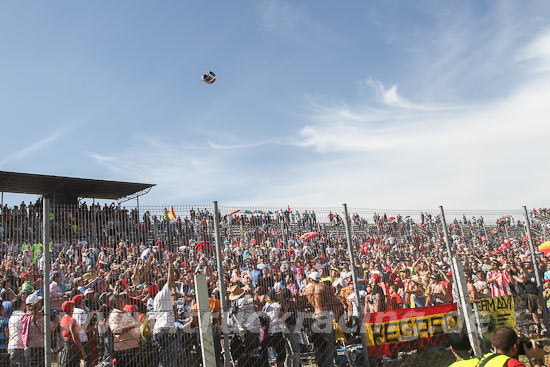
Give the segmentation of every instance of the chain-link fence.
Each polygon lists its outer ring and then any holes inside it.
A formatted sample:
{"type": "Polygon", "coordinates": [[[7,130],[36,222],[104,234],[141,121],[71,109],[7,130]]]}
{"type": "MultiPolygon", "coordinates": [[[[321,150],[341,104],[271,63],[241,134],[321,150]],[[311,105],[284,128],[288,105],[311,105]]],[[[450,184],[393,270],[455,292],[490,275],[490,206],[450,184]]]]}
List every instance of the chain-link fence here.
{"type": "MultiPolygon", "coordinates": [[[[44,366],[44,317],[50,318],[51,361],[61,366],[93,365],[142,366],[257,365],[318,366],[378,364],[413,365],[421,358],[436,366],[447,366],[454,358],[448,347],[452,342],[457,348],[471,349],[464,328],[463,312],[455,303],[461,298],[454,281],[439,210],[392,210],[349,208],[349,242],[343,208],[220,207],[218,249],[213,205],[126,207],[103,205],[52,206],[48,214],[51,271],[49,287],[52,312],[43,313],[43,278],[44,260],[42,202],[1,209],[0,222],[3,316],[0,321],[0,354],[10,366],[44,366]]],[[[528,251],[522,211],[446,211],[452,257],[462,260],[469,299],[513,295],[528,300],[533,290],[525,277],[528,251]],[[488,282],[489,273],[502,270],[504,279],[496,288],[488,282]],[[498,269],[491,269],[496,260],[498,269]]],[[[528,333],[543,333],[533,316],[538,317],[536,300],[531,296],[531,304],[518,302],[521,324],[528,333]]],[[[544,209],[529,213],[536,245],[545,241],[550,217],[544,209]]],[[[480,326],[486,317],[477,312],[475,323],[480,326]]],[[[546,258],[537,253],[540,264],[546,258]]]]}

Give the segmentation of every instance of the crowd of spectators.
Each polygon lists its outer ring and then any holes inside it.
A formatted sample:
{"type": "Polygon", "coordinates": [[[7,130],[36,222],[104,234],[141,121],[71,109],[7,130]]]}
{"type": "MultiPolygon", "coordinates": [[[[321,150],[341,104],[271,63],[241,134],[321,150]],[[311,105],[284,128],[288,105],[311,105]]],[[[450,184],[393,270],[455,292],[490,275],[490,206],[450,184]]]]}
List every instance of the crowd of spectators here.
{"type": "MultiPolygon", "coordinates": [[[[194,274],[204,274],[207,280],[217,362],[221,361],[220,297],[225,297],[230,308],[231,356],[238,366],[267,365],[268,355],[279,365],[299,366],[306,345],[313,344],[317,366],[332,366],[337,341],[359,343],[359,314],[452,303],[457,298],[451,275],[440,216],[422,212],[415,217],[377,213],[370,219],[355,213],[351,218],[359,292],[355,292],[342,215],[331,212],[278,210],[225,213],[221,218],[223,275],[217,271],[214,247],[213,213],[207,209],[194,208],[171,221],[169,207],[153,212],[98,204],[55,208],[49,218],[52,225],[50,297],[52,309],[51,330],[44,331],[42,310],[44,293],[41,272],[44,266],[44,247],[41,242],[41,206],[39,202],[3,208],[0,214],[0,365],[21,366],[43,366],[45,331],[52,335],[52,355],[62,367],[103,365],[132,366],[187,366],[199,363],[201,351],[198,340],[194,274]],[[227,293],[220,295],[217,281],[222,275],[227,293]],[[316,323],[330,324],[329,331],[311,327],[316,323]],[[299,318],[300,313],[308,314],[305,321],[299,318]]],[[[543,306],[539,300],[534,273],[538,271],[546,282],[544,294],[550,306],[550,269],[546,255],[536,252],[537,268],[533,266],[523,223],[509,216],[499,218],[489,226],[481,216],[468,218],[464,215],[449,222],[452,254],[463,261],[470,299],[508,295],[524,296],[541,334],[547,333],[539,318],[543,306]]],[[[548,209],[531,211],[535,229],[545,225],[548,209]]],[[[544,241],[543,236],[536,238],[537,244],[544,241]]]]}

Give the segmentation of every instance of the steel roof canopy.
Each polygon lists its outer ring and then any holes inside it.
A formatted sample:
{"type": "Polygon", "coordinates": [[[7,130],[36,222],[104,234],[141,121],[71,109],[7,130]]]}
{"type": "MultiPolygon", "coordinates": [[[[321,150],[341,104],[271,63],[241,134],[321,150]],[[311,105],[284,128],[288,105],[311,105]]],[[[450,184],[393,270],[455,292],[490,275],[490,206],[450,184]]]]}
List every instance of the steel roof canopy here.
{"type": "Polygon", "coordinates": [[[89,198],[111,200],[119,200],[123,198],[151,188],[156,185],[150,184],[136,183],[78,178],[35,174],[0,171],[0,191],[4,192],[24,194],[34,194],[46,196],[54,194],[82,198],[89,198]]]}

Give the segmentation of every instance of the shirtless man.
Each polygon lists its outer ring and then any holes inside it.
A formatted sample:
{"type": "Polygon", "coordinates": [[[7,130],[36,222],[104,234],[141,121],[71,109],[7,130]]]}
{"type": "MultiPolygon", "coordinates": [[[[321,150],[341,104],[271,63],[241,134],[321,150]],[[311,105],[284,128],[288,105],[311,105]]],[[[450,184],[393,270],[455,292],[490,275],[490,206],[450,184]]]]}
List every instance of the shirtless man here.
{"type": "Polygon", "coordinates": [[[337,301],[335,296],[332,293],[332,289],[321,282],[321,278],[319,272],[310,272],[308,276],[309,283],[305,290],[305,295],[310,303],[313,307],[314,311],[312,329],[312,342],[314,343],[317,366],[322,367],[332,367],[335,354],[335,340],[333,326],[333,316],[330,310],[333,302],[337,301]]]}

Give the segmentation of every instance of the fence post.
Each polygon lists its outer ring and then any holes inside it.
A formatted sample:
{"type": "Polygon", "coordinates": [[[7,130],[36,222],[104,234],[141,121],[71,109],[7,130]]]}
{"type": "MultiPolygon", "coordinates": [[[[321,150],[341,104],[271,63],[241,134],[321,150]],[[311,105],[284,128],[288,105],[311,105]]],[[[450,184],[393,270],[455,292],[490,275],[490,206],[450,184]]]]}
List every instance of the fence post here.
{"type": "Polygon", "coordinates": [[[343,204],[344,218],[344,222],[348,247],[348,254],[350,261],[350,268],[352,272],[352,278],[354,286],[355,297],[357,301],[358,305],[359,321],[360,319],[359,331],[361,335],[362,348],[363,356],[363,367],[369,367],[369,362],[367,345],[366,334],[364,327],[363,310],[363,306],[360,300],[360,294],[358,286],[356,269],[355,264],[355,258],[353,248],[351,232],[350,225],[350,220],[347,208],[347,204],[343,204]]]}
{"type": "Polygon", "coordinates": [[[284,217],[282,221],[281,219],[281,227],[283,242],[285,250],[286,249],[288,249],[288,242],[287,238],[285,225],[284,221],[284,217]]]}
{"type": "Polygon", "coordinates": [[[481,347],[480,340],[476,331],[475,315],[472,311],[472,307],[467,288],[466,280],[463,276],[464,272],[462,262],[456,258],[452,258],[453,268],[455,273],[458,274],[456,286],[459,292],[460,301],[459,304],[462,310],[464,317],[469,341],[475,356],[481,357],[483,354],[481,347]]]}
{"type": "Polygon", "coordinates": [[[45,367],[51,367],[51,342],[50,323],[51,310],[50,287],[50,248],[49,244],[50,240],[50,202],[48,198],[43,197],[43,208],[42,239],[44,263],[43,275],[44,281],[43,280],[44,292],[44,324],[45,336],[44,341],[45,367]]]}
{"type": "Polygon", "coordinates": [[[540,299],[541,303],[544,322],[544,326],[547,331],[549,330],[549,320],[548,309],[543,305],[547,305],[543,295],[542,283],[541,281],[538,264],[536,257],[535,250],[532,237],[529,218],[526,206],[523,206],[524,214],[526,222],[525,224],[528,237],[529,246],[535,274],[535,278],[540,299]]]}
{"type": "Polygon", "coordinates": [[[208,295],[208,289],[205,275],[201,274],[196,274],[194,277],[198,316],[200,335],[201,348],[203,365],[205,367],[216,367],[216,365],[212,327],[208,295]]]}
{"type": "MultiPolygon", "coordinates": [[[[484,337],[482,327],[481,318],[480,316],[478,304],[474,302],[475,303],[472,303],[474,315],[475,317],[476,326],[478,331],[478,335],[480,342],[484,337]]],[[[481,348],[483,354],[486,352],[486,348],[483,344],[481,348]]]]}
{"type": "Polygon", "coordinates": [[[458,302],[458,306],[464,318],[469,341],[475,356],[480,357],[482,356],[481,346],[475,332],[473,316],[466,283],[463,274],[462,263],[457,259],[453,257],[451,249],[451,244],[447,225],[443,207],[441,205],[440,208],[441,219],[443,230],[447,253],[451,262],[451,270],[454,286],[457,288],[459,296],[458,302]]]}
{"type": "Polygon", "coordinates": [[[225,367],[230,367],[231,365],[229,343],[229,339],[227,323],[228,309],[225,297],[226,293],[224,278],[225,279],[223,267],[221,244],[220,226],[219,222],[220,214],[218,208],[218,201],[213,201],[214,213],[215,246],[217,263],[218,279],[219,284],[218,284],[222,314],[221,321],[221,330],[223,334],[224,346],[223,344],[224,352],[225,367]]]}

